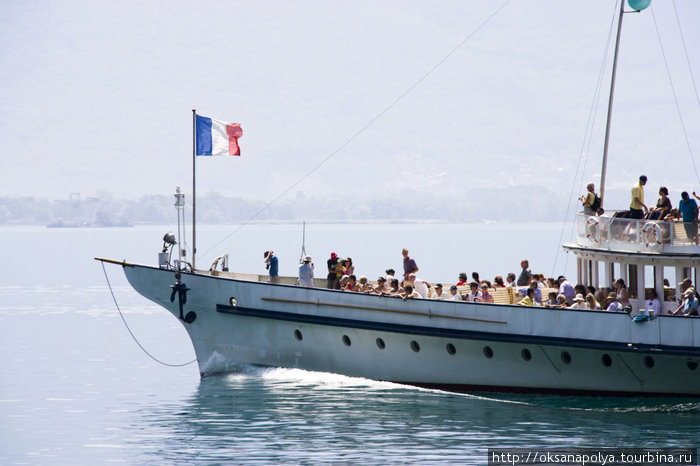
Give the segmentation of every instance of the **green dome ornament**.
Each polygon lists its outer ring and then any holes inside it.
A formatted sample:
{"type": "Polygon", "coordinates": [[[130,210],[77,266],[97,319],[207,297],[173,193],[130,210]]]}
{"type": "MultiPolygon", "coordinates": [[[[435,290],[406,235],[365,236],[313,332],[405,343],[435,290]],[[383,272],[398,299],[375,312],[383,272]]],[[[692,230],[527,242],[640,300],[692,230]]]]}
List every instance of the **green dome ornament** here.
{"type": "Polygon", "coordinates": [[[634,10],[639,11],[646,9],[650,4],[652,0],[627,0],[628,6],[634,10]]]}

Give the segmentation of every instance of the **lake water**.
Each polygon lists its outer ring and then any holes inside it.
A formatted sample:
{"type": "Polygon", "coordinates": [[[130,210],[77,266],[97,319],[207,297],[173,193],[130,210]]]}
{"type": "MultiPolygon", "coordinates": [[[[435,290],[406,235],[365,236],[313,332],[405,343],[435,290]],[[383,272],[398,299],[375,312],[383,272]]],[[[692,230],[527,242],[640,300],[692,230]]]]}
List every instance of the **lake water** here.
{"type": "MultiPolygon", "coordinates": [[[[134,342],[117,311],[96,256],[155,264],[167,226],[123,229],[49,229],[42,227],[0,227],[4,246],[0,290],[0,425],[0,464],[92,464],[117,461],[125,464],[322,463],[443,463],[486,464],[487,448],[534,447],[696,447],[700,436],[700,401],[683,399],[606,398],[455,394],[301,370],[244,368],[237,374],[200,379],[195,364],[172,368],[153,361],[134,342]]],[[[459,272],[479,271],[483,279],[517,270],[521,258],[529,258],[534,272],[574,275],[575,259],[558,254],[561,225],[547,224],[442,225],[420,224],[390,225],[312,225],[306,226],[306,249],[322,270],[330,250],[353,257],[359,274],[376,277],[389,267],[401,268],[401,247],[407,247],[419,265],[422,277],[431,281],[453,281],[459,272]]],[[[301,250],[302,225],[249,225],[208,252],[208,248],[229,234],[230,228],[205,226],[198,233],[199,267],[226,251],[231,254],[230,270],[265,273],[261,252],[273,248],[280,258],[281,274],[295,274],[301,250]]],[[[178,320],[130,290],[119,266],[106,267],[118,304],[133,333],[151,354],[169,364],[183,364],[195,358],[190,341],[178,320]]]]}

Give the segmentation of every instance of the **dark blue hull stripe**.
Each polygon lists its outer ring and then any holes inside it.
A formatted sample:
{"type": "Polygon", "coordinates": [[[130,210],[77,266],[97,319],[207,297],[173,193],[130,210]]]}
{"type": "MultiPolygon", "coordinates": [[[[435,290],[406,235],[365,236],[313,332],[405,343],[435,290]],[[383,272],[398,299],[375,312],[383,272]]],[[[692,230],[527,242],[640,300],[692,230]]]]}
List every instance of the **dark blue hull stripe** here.
{"type": "Polygon", "coordinates": [[[336,327],[351,328],[403,334],[471,340],[513,343],[588,349],[604,351],[611,351],[694,357],[700,357],[700,348],[680,346],[638,344],[632,344],[604,341],[502,333],[486,332],[445,328],[428,327],[349,319],[334,317],[291,313],[217,304],[216,311],[221,313],[276,320],[336,327]]]}

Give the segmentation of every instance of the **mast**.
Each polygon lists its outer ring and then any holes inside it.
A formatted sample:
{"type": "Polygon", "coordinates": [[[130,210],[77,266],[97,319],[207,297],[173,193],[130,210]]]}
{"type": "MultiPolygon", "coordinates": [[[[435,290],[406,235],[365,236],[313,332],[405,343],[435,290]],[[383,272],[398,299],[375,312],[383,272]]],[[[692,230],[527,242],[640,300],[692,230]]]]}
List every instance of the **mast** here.
{"type": "MultiPolygon", "coordinates": [[[[611,82],[607,116],[604,149],[602,163],[600,191],[600,196],[601,207],[603,207],[604,199],[605,184],[610,132],[616,73],[621,34],[622,23],[624,12],[625,0],[621,0],[615,48],[611,82]]],[[[649,6],[651,0],[628,0],[630,7],[635,10],[631,12],[637,13],[649,6]]]]}
{"type": "Polygon", "coordinates": [[[193,144],[192,167],[192,271],[195,271],[196,241],[196,175],[195,177],[196,163],[196,109],[192,109],[193,117],[193,139],[192,137],[193,144]]]}

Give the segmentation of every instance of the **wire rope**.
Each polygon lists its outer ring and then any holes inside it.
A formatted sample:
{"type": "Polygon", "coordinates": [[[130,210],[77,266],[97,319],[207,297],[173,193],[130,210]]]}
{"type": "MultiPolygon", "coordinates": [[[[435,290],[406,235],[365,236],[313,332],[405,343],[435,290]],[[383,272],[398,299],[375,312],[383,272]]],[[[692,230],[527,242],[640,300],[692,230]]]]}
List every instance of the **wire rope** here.
{"type": "Polygon", "coordinates": [[[673,0],[673,5],[676,19],[678,26],[683,47],[685,54],[686,60],[690,74],[694,89],[697,102],[700,107],[700,98],[693,73],[692,68],[687,49],[681,25],[679,18],[675,0],[673,0]]]}
{"type": "Polygon", "coordinates": [[[300,178],[242,223],[228,235],[205,251],[201,254],[206,254],[227,240],[236,233],[270,207],[320,168],[363,133],[371,126],[394,107],[425,80],[465,44],[470,39],[477,33],[501,11],[512,0],[506,0],[478,26],[444,56],[415,82],[389,104],[374,117],[346,140],[346,141],[300,178]]]}

